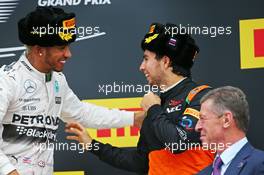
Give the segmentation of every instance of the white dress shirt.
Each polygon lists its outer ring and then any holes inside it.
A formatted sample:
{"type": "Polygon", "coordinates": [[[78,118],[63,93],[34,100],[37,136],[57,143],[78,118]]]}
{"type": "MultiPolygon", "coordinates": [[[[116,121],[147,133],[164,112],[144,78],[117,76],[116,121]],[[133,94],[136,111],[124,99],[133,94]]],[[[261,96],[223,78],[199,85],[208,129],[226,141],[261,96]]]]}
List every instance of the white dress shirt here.
{"type": "MultiPolygon", "coordinates": [[[[225,172],[233,159],[241,149],[248,141],[246,137],[245,137],[233,144],[224,151],[220,156],[223,162],[223,165],[221,167],[221,175],[224,175],[225,172]]],[[[219,155],[216,156],[216,157],[217,158],[219,155]]]]}

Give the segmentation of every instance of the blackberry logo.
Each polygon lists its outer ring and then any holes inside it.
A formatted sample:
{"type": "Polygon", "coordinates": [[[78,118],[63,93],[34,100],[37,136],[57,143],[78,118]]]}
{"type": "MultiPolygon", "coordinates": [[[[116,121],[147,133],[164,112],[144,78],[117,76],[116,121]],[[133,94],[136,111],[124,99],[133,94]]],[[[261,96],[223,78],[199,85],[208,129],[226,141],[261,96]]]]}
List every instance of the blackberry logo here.
{"type": "Polygon", "coordinates": [[[57,127],[52,128],[34,127],[23,125],[18,126],[20,125],[7,124],[3,124],[4,127],[2,137],[4,141],[9,142],[19,141],[33,142],[31,141],[38,142],[46,142],[47,140],[52,141],[50,142],[56,141],[56,133],[57,127]]]}
{"type": "Polygon", "coordinates": [[[55,131],[49,130],[47,130],[43,128],[29,128],[22,126],[17,126],[16,131],[17,131],[19,135],[25,135],[27,137],[34,137],[39,138],[50,139],[55,141],[56,140],[56,136],[55,131]]]}
{"type": "Polygon", "coordinates": [[[27,130],[26,128],[22,126],[18,126],[16,130],[19,134],[19,135],[26,134],[27,130]]]}

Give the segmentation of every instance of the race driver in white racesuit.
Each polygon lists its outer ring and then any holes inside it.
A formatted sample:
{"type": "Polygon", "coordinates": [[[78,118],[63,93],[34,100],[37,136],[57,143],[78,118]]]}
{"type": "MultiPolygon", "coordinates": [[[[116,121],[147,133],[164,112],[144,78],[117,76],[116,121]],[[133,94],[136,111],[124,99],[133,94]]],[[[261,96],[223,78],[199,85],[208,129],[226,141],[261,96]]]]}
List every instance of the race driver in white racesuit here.
{"type": "Polygon", "coordinates": [[[135,124],[139,124],[143,117],[142,113],[137,113],[115,110],[111,110],[87,103],[81,102],[69,87],[62,72],[65,62],[72,56],[68,45],[76,40],[75,14],[65,12],[61,8],[46,7],[38,7],[18,22],[19,39],[26,47],[26,52],[22,54],[19,60],[9,65],[2,66],[0,72],[0,175],[49,175],[53,174],[53,149],[40,149],[39,144],[48,144],[56,142],[56,132],[60,118],[64,121],[75,120],[90,128],[117,128],[135,124]],[[53,32],[46,32],[53,27],[53,32]],[[44,28],[47,29],[45,34],[44,28]]]}

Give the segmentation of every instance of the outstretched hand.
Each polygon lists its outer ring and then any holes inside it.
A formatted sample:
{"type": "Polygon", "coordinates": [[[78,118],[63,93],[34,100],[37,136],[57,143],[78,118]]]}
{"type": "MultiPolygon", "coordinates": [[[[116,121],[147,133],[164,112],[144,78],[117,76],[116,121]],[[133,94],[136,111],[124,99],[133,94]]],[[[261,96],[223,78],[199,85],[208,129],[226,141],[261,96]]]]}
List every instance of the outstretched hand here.
{"type": "Polygon", "coordinates": [[[87,132],[86,128],[83,127],[80,123],[76,122],[70,122],[68,123],[67,123],[65,127],[66,127],[65,131],[66,133],[75,134],[73,135],[67,136],[66,139],[70,140],[74,140],[79,142],[79,143],[87,145],[87,144],[91,144],[92,140],[92,139],[88,132],[87,132]]]}

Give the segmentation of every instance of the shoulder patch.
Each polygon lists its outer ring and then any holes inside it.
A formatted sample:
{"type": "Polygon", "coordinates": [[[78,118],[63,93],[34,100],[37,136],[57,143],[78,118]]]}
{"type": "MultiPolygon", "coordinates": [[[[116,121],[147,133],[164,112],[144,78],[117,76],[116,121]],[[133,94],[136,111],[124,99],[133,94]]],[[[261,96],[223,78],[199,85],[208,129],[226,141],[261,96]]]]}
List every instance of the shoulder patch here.
{"type": "Polygon", "coordinates": [[[12,62],[11,64],[7,65],[2,65],[4,66],[0,69],[3,69],[4,72],[8,72],[12,70],[13,69],[13,65],[17,62],[12,62]]]}
{"type": "Polygon", "coordinates": [[[195,96],[201,91],[205,89],[211,87],[207,85],[202,85],[200,86],[199,86],[191,90],[186,98],[186,101],[189,105],[190,103],[195,96]]]}

